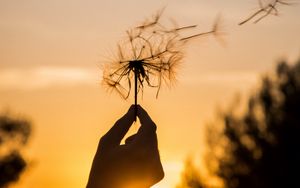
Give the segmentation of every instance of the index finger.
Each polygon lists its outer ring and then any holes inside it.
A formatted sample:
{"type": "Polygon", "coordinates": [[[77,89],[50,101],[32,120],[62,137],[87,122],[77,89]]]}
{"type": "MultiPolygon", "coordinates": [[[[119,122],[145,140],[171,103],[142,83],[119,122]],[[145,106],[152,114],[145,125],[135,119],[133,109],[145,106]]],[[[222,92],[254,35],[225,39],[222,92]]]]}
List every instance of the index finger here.
{"type": "Polygon", "coordinates": [[[116,122],[113,126],[101,139],[102,145],[104,144],[106,145],[115,146],[119,145],[121,141],[126,134],[133,123],[135,119],[134,105],[132,105],[129,109],[127,113],[117,121],[116,122]]]}

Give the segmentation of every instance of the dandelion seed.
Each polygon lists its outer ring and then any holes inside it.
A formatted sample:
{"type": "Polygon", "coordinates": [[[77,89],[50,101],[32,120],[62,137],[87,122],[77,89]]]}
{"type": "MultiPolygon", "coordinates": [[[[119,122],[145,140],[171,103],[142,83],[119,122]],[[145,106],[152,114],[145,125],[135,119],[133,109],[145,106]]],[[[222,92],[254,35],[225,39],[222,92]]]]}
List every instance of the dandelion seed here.
{"type": "Polygon", "coordinates": [[[286,1],[288,0],[273,0],[266,2],[261,1],[263,0],[259,0],[259,5],[260,9],[255,12],[243,21],[238,24],[241,25],[242,25],[255,18],[258,17],[254,22],[255,23],[257,23],[266,17],[270,15],[272,15],[279,16],[277,6],[282,5],[292,5],[292,3],[288,2],[286,1]]]}

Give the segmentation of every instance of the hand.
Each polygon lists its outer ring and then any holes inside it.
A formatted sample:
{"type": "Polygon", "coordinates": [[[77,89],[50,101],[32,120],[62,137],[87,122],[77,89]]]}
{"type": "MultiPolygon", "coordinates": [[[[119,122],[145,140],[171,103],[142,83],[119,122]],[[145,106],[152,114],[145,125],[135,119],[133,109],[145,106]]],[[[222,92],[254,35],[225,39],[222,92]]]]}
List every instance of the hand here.
{"type": "Polygon", "coordinates": [[[141,123],[141,126],[137,133],[127,138],[124,145],[119,144],[135,120],[135,107],[133,104],[126,114],[115,123],[115,124],[100,140],[97,151],[95,155],[90,174],[87,188],[148,188],[163,179],[164,175],[162,165],[160,160],[157,142],[156,126],[147,113],[141,106],[137,105],[137,115],[141,123]]]}

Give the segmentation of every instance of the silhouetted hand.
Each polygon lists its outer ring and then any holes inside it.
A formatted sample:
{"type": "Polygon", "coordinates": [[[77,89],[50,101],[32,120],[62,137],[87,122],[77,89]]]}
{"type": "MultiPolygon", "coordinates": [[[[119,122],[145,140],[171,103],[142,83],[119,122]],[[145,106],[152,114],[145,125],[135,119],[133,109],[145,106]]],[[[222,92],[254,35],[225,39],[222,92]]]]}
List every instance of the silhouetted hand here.
{"type": "Polygon", "coordinates": [[[159,155],[157,141],[156,126],[147,113],[141,106],[137,105],[137,115],[141,123],[141,126],[136,134],[127,138],[124,145],[119,144],[135,120],[135,107],[133,104],[126,114],[116,122],[114,126],[101,138],[92,166],[87,187],[88,188],[148,188],[161,180],[164,176],[163,170],[159,155]]]}

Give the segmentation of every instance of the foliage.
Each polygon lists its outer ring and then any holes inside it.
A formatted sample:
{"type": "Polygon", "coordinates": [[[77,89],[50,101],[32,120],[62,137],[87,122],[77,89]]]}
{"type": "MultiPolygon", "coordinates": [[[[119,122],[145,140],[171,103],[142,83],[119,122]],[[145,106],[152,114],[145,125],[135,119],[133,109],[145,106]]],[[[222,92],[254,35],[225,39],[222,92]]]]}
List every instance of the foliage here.
{"type": "MultiPolygon", "coordinates": [[[[235,114],[236,107],[229,111],[222,114],[220,119],[225,127],[218,133],[210,127],[208,133],[208,143],[211,149],[208,155],[207,164],[210,165],[213,161],[217,162],[217,166],[209,166],[210,170],[223,180],[225,187],[232,188],[254,188],[299,187],[300,184],[298,178],[300,167],[300,118],[299,114],[300,110],[300,60],[295,64],[290,66],[287,62],[282,62],[277,65],[276,73],[272,76],[267,76],[262,79],[262,85],[258,92],[250,97],[247,103],[246,111],[239,115],[235,114]]],[[[197,188],[192,186],[185,186],[190,187],[197,188]]]]}
{"type": "Polygon", "coordinates": [[[27,144],[29,137],[31,133],[31,124],[26,120],[13,118],[6,115],[0,115],[0,187],[7,187],[10,183],[18,181],[21,173],[26,169],[27,163],[23,157],[21,153],[21,149],[27,144]]]}
{"type": "Polygon", "coordinates": [[[190,159],[188,159],[185,164],[185,168],[181,176],[182,181],[181,182],[180,184],[175,187],[178,188],[190,188],[188,187],[195,188],[203,188],[206,186],[202,184],[204,182],[199,179],[201,178],[198,171],[193,163],[194,162],[190,159]]]}

